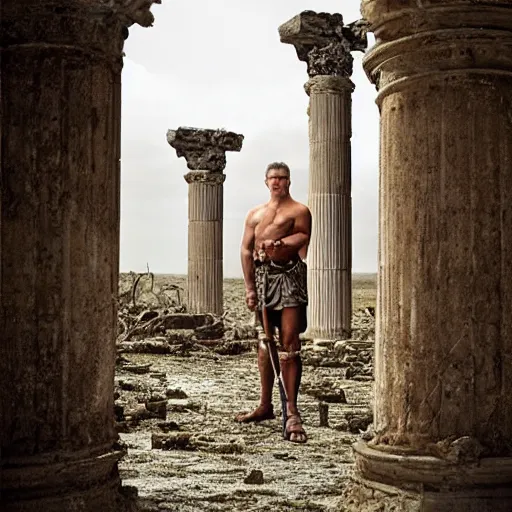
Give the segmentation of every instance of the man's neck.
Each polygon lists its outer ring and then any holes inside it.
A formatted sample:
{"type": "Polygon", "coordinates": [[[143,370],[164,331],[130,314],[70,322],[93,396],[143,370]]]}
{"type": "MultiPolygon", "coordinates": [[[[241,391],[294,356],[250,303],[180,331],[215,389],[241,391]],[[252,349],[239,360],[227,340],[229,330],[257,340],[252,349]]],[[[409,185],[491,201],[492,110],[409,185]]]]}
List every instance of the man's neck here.
{"type": "Polygon", "coordinates": [[[291,196],[288,194],[289,195],[278,197],[271,197],[268,203],[269,206],[273,207],[277,207],[282,206],[287,203],[291,200],[291,196]]]}

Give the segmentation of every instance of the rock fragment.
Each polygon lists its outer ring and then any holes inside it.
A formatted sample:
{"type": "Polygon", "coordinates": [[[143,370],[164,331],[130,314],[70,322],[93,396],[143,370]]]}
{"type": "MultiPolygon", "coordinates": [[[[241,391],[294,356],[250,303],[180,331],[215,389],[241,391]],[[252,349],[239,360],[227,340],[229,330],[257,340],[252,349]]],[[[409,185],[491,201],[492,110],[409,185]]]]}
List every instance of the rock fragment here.
{"type": "Polygon", "coordinates": [[[244,480],[244,483],[254,485],[260,485],[264,483],[263,471],[259,470],[250,470],[252,471],[248,474],[244,480]]]}

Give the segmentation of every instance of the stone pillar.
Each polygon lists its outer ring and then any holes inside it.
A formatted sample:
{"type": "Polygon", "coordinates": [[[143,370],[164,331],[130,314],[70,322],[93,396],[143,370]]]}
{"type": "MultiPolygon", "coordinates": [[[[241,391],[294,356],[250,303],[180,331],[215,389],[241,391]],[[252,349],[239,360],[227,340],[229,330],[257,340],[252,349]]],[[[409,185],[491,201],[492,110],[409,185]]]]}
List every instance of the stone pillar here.
{"type": "Polygon", "coordinates": [[[310,161],[308,202],[313,218],[312,236],[308,253],[309,293],[309,335],[316,339],[334,340],[349,337],[351,332],[352,300],[351,274],[352,270],[351,199],[351,98],[354,86],[350,79],[353,59],[349,52],[366,48],[366,38],[359,22],[344,27],[342,15],[305,11],[279,27],[281,41],[295,46],[299,59],[306,62],[310,79],[305,87],[310,97],[309,114],[310,161]]]}
{"type": "Polygon", "coordinates": [[[221,315],[223,311],[223,185],[225,178],[223,171],[226,165],[226,151],[241,151],[244,136],[222,130],[212,130],[181,127],[177,130],[168,130],[167,137],[169,144],[176,150],[178,157],[184,156],[191,171],[184,176],[189,186],[188,206],[189,210],[188,241],[188,308],[191,313],[210,313],[221,315]]]}
{"type": "Polygon", "coordinates": [[[381,113],[379,270],[375,376],[375,438],[368,444],[356,445],[358,472],[365,486],[385,491],[387,503],[398,502],[397,490],[406,489],[411,509],[426,512],[512,511],[512,63],[512,0],[500,0],[490,3],[442,0],[420,5],[414,0],[363,0],[363,14],[369,21],[378,42],[365,59],[365,69],[379,90],[377,100],[381,113]]]}
{"type": "Polygon", "coordinates": [[[2,0],[0,24],[1,72],[0,239],[0,508],[3,512],[112,511],[123,510],[117,464],[121,452],[116,446],[113,412],[116,319],[116,298],[118,287],[119,223],[120,94],[123,40],[127,35],[127,26],[135,21],[145,25],[151,24],[150,1],[139,11],[121,0],[113,2],[65,0],[2,0]]]}

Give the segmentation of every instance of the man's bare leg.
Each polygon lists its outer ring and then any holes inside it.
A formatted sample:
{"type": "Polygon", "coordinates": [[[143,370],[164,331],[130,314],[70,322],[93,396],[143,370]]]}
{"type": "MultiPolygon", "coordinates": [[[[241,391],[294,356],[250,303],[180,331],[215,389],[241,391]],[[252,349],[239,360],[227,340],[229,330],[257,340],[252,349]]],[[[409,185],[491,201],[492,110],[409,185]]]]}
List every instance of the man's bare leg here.
{"type": "Polygon", "coordinates": [[[249,413],[240,413],[235,418],[236,421],[245,423],[250,422],[260,421],[268,419],[274,419],[275,417],[273,410],[272,399],[272,392],[274,381],[274,374],[266,344],[265,345],[261,340],[258,345],[258,367],[260,375],[260,385],[261,389],[260,404],[255,410],[249,413]]]}
{"type": "Polygon", "coordinates": [[[288,419],[286,425],[286,431],[290,441],[298,443],[303,443],[307,441],[307,437],[303,428],[297,405],[297,400],[302,373],[302,363],[300,355],[301,346],[299,336],[299,332],[301,308],[297,307],[291,308],[284,308],[282,312],[281,323],[281,342],[285,350],[280,357],[281,368],[284,382],[288,398],[287,411],[288,419]]]}

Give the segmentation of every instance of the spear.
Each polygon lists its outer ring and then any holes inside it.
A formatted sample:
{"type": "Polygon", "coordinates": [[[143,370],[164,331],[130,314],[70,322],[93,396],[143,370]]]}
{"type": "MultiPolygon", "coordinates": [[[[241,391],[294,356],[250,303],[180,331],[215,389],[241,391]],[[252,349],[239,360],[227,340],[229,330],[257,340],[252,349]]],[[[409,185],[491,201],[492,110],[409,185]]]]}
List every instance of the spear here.
{"type": "MultiPolygon", "coordinates": [[[[268,311],[263,300],[262,313],[262,319],[264,335],[265,335],[264,342],[266,345],[276,381],[277,381],[280,396],[282,411],[282,428],[283,438],[287,439],[286,432],[287,408],[288,398],[281,373],[277,349],[274,339],[273,333],[270,327],[268,316],[268,311]]],[[[259,259],[263,261],[264,255],[264,251],[259,251],[259,259]]]]}

